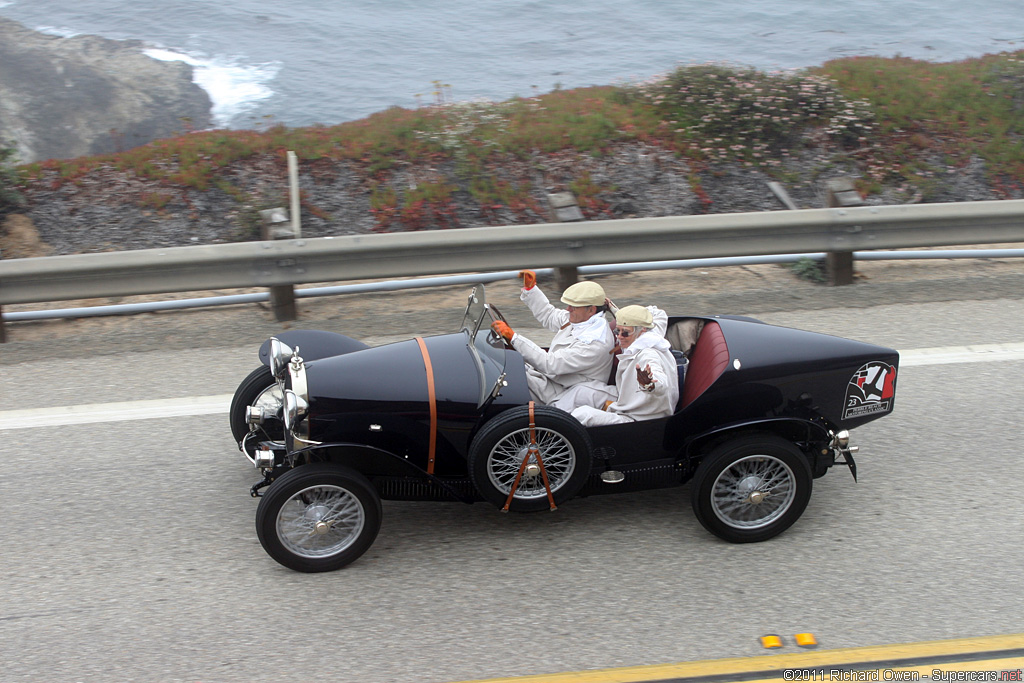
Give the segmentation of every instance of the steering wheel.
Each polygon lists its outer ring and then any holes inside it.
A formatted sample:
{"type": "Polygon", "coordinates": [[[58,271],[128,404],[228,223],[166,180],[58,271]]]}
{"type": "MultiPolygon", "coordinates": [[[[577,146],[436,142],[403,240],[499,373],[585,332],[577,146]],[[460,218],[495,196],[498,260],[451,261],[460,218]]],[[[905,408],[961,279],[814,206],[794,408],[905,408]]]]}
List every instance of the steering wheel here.
{"type": "MultiPolygon", "coordinates": [[[[498,308],[492,303],[486,304],[488,312],[493,322],[499,321],[508,325],[508,322],[498,308]]],[[[502,336],[495,333],[493,329],[490,329],[490,334],[497,336],[501,339],[506,349],[513,350],[514,348],[509,340],[506,339],[502,336]]]]}

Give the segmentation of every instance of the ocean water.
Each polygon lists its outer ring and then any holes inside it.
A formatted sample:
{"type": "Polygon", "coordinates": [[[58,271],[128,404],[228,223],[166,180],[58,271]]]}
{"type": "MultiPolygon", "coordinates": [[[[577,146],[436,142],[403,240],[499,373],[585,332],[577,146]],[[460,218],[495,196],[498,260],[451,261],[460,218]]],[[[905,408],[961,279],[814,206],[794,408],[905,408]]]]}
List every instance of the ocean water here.
{"type": "Polygon", "coordinates": [[[145,41],[153,58],[185,60],[194,66],[196,82],[210,93],[219,127],[249,128],[278,123],[293,126],[336,123],[360,118],[391,106],[414,107],[434,102],[437,82],[456,100],[483,98],[498,100],[567,88],[645,80],[683,64],[713,61],[749,65],[767,70],[812,67],[834,58],[858,55],[904,56],[935,61],[947,61],[1024,48],[1024,0],[856,0],[844,4],[817,0],[445,0],[144,0],[0,0],[0,14],[34,29],[61,36],[84,34],[145,41]]]}

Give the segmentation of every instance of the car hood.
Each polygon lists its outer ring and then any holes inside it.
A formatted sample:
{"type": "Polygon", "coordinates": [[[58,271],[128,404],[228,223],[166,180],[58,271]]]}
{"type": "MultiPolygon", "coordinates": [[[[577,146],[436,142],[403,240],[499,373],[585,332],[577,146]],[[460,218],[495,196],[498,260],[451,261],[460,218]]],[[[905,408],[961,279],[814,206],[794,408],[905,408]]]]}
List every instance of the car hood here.
{"type": "MultiPolygon", "coordinates": [[[[403,341],[316,360],[307,364],[306,379],[313,413],[383,409],[371,403],[407,404],[410,409],[429,400],[429,387],[424,352],[417,339],[403,341]]],[[[502,370],[492,359],[481,358],[472,352],[465,333],[421,338],[431,367],[433,388],[438,406],[451,405],[478,406],[502,370]]]]}

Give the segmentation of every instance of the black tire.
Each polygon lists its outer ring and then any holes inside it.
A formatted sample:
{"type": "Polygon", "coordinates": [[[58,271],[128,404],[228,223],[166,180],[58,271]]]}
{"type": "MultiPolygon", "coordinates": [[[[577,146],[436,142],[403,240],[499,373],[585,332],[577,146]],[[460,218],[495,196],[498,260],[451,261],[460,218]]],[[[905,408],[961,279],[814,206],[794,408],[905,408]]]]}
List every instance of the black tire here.
{"type": "MultiPolygon", "coordinates": [[[[528,406],[522,406],[507,410],[484,425],[472,441],[469,451],[469,474],[476,488],[483,498],[500,507],[504,506],[520,466],[530,444],[528,406]]],[[[587,481],[592,467],[591,442],[585,428],[568,413],[552,407],[535,406],[536,438],[555,502],[559,505],[575,496],[587,481]]],[[[515,511],[526,512],[550,509],[546,488],[537,468],[533,467],[523,476],[509,509],[515,511]]]]}
{"type": "MultiPolygon", "coordinates": [[[[264,394],[276,386],[276,381],[268,367],[261,365],[244,378],[235,391],[229,409],[229,419],[232,436],[237,444],[250,432],[249,425],[246,421],[246,408],[251,405],[256,404],[264,394]]],[[[284,424],[276,420],[264,426],[270,439],[284,441],[284,424]]]]}
{"type": "Polygon", "coordinates": [[[256,515],[257,534],[264,549],[277,562],[295,571],[311,573],[337,570],[353,562],[369,549],[378,534],[382,516],[380,496],[366,477],[347,467],[331,463],[318,463],[299,467],[282,475],[269,486],[260,500],[256,515]],[[340,517],[327,518],[344,512],[344,524],[338,525],[340,517]]]}
{"type": "Polygon", "coordinates": [[[706,529],[723,540],[735,543],[761,542],[780,534],[797,521],[810,501],[813,480],[807,460],[795,445],[775,435],[766,433],[736,438],[719,445],[704,458],[694,475],[691,492],[692,507],[697,518],[706,529]]]}

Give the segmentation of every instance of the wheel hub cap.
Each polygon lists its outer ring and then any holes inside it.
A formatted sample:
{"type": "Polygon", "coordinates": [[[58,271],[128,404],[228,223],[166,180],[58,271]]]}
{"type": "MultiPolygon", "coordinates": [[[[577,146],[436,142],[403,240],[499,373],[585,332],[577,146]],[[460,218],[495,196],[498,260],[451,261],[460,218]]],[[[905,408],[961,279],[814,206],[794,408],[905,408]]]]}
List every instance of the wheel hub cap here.
{"type": "Polygon", "coordinates": [[[742,495],[745,502],[757,505],[763,502],[767,494],[759,489],[763,483],[761,477],[752,475],[745,477],[738,482],[737,487],[738,492],[742,495]]]}
{"type": "Polygon", "coordinates": [[[324,519],[328,515],[329,510],[326,506],[320,505],[310,505],[305,512],[305,518],[313,524],[312,530],[315,535],[323,535],[327,533],[331,530],[331,524],[324,519]]]}

